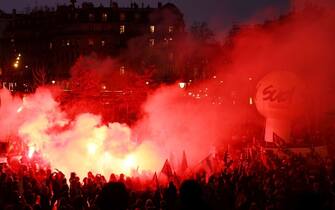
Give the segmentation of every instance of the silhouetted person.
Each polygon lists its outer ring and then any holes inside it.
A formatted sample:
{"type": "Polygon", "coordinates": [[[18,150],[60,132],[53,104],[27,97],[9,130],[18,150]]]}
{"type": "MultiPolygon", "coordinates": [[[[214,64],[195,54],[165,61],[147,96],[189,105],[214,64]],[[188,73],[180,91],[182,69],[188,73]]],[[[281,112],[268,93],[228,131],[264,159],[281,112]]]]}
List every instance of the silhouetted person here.
{"type": "Polygon", "coordinates": [[[125,210],[127,209],[128,201],[128,193],[124,184],[120,182],[113,182],[105,185],[102,189],[102,190],[97,199],[97,207],[101,210],[125,210]]]}
{"type": "Polygon", "coordinates": [[[170,182],[168,187],[165,191],[165,193],[164,197],[166,201],[167,205],[167,209],[170,210],[172,210],[176,208],[177,191],[177,190],[174,184],[172,183],[174,182],[170,182]]]}
{"type": "Polygon", "coordinates": [[[187,180],[182,183],[180,190],[181,210],[209,210],[210,208],[209,206],[205,205],[205,204],[202,197],[202,192],[201,185],[196,182],[197,181],[191,180],[187,180]]]}

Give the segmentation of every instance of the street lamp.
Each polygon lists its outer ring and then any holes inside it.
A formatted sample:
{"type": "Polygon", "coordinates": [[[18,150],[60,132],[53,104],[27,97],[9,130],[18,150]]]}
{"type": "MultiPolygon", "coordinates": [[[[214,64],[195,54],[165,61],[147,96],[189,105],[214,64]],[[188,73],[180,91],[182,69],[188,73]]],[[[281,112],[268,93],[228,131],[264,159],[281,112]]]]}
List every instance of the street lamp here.
{"type": "Polygon", "coordinates": [[[182,89],[186,87],[186,83],[184,82],[180,82],[179,85],[180,88],[182,89]]]}

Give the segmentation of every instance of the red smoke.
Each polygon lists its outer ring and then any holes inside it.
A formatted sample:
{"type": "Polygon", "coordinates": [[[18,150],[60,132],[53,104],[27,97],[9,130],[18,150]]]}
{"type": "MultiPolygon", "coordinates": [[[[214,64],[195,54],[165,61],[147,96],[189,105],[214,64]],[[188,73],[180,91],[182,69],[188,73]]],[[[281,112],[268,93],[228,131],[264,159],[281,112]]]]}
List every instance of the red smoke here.
{"type": "MultiPolygon", "coordinates": [[[[1,101],[0,116],[2,120],[0,124],[1,136],[17,135],[28,145],[41,152],[44,158],[48,160],[53,168],[58,168],[67,174],[74,171],[83,176],[89,170],[107,175],[112,172],[130,174],[132,170],[145,171],[159,171],[167,157],[173,157],[172,165],[177,169],[185,149],[190,168],[195,165],[212,152],[214,148],[232,142],[232,135],[237,129],[239,134],[243,136],[244,129],[238,130],[238,125],[252,121],[263,123],[249,99],[255,94],[256,83],[268,72],[279,70],[292,71],[306,83],[306,104],[303,108],[306,114],[296,123],[312,124],[317,119],[322,119],[333,104],[333,98],[330,94],[333,89],[335,59],[333,59],[335,46],[335,14],[332,8],[321,8],[309,7],[291,14],[283,18],[263,25],[241,30],[232,39],[232,46],[226,50],[229,54],[218,55],[216,59],[215,77],[192,86],[186,90],[179,88],[177,84],[161,87],[151,94],[142,106],[144,110],[137,110],[144,114],[132,127],[116,122],[106,123],[106,114],[91,96],[99,96],[102,84],[111,84],[110,89],[116,90],[120,89],[148,91],[144,77],[133,76],[122,79],[118,75],[118,64],[110,59],[102,61],[96,58],[80,58],[72,70],[73,93],[78,101],[72,99],[60,105],[47,88],[38,89],[36,93],[23,98],[11,97],[7,91],[1,90],[1,101]],[[229,62],[222,62],[229,57],[229,62]]],[[[187,47],[180,43],[177,48],[182,49],[187,47]]],[[[145,97],[135,102],[139,106],[145,97]]]]}

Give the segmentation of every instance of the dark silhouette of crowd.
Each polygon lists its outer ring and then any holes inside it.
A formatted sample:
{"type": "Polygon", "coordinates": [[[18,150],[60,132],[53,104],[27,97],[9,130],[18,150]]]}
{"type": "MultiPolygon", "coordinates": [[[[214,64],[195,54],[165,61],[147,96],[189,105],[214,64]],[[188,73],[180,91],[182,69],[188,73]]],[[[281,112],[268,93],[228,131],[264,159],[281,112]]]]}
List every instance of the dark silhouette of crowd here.
{"type": "Polygon", "coordinates": [[[21,164],[14,168],[9,165],[2,165],[0,175],[0,209],[9,210],[23,209],[28,210],[56,210],[84,210],[88,209],[99,210],[238,210],[297,210],[301,209],[330,210],[335,209],[335,161],[331,158],[321,157],[314,153],[304,156],[292,154],[282,157],[273,154],[259,155],[252,158],[243,158],[234,160],[220,170],[212,173],[201,169],[187,176],[179,177],[180,182],[172,178],[166,183],[156,183],[144,185],[139,178],[130,178],[123,175],[111,175],[108,180],[102,175],[94,175],[90,171],[82,181],[75,173],[71,173],[68,181],[61,171],[52,172],[48,169],[38,169],[34,167],[21,164]]]}

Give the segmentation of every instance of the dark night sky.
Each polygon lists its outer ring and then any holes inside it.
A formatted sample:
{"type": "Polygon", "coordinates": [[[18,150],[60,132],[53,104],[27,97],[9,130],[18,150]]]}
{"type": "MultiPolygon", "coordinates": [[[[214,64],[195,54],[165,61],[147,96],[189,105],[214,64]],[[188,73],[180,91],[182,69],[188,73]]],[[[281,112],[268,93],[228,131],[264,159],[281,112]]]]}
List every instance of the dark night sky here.
{"type": "MultiPolygon", "coordinates": [[[[244,22],[252,20],[257,21],[275,17],[288,11],[290,7],[290,0],[169,0],[171,1],[161,0],[162,3],[170,2],[175,3],[181,10],[184,13],[187,25],[191,25],[195,21],[203,21],[208,22],[213,29],[217,31],[224,31],[230,27],[232,22],[244,22]]],[[[68,3],[70,0],[0,0],[0,9],[9,12],[14,8],[22,12],[28,7],[32,8],[36,6],[40,7],[47,5],[53,7],[58,4],[68,3]]],[[[137,0],[138,3],[144,2],[146,5],[149,4],[156,7],[158,0],[137,0]]],[[[91,2],[95,2],[98,4],[108,5],[110,1],[108,0],[91,0],[91,2]]],[[[119,0],[118,3],[122,6],[129,5],[132,0],[119,0]]],[[[77,0],[77,4],[81,4],[84,0],[77,0]]]]}

